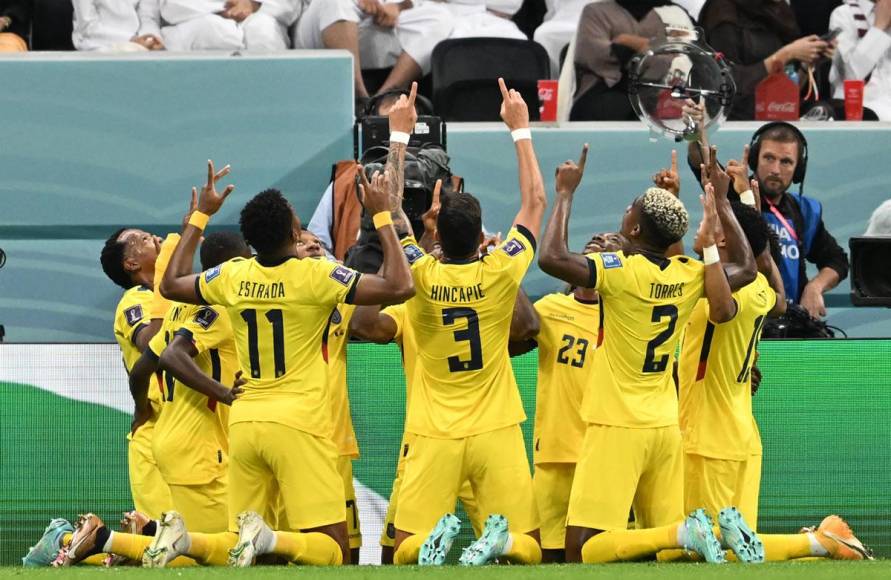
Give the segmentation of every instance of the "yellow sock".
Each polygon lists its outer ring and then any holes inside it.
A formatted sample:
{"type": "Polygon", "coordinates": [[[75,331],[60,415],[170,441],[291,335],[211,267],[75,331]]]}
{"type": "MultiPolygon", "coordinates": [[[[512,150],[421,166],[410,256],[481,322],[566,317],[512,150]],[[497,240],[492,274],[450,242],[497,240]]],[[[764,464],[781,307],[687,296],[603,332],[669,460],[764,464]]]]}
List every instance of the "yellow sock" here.
{"type": "Polygon", "coordinates": [[[542,553],[540,545],[533,537],[526,534],[514,533],[510,533],[511,540],[510,545],[510,549],[505,552],[506,559],[512,563],[525,564],[540,564],[542,559],[542,553]]]}
{"type": "Polygon", "coordinates": [[[656,556],[657,562],[700,562],[704,560],[698,554],[683,549],[668,549],[659,551],[656,556]]]}
{"type": "Polygon", "coordinates": [[[808,534],[759,534],[759,537],[763,543],[765,551],[765,559],[768,561],[782,561],[799,558],[812,556],[811,544],[808,534]]]}
{"type": "Polygon", "coordinates": [[[66,546],[70,545],[73,535],[73,533],[68,532],[70,533],[64,533],[62,537],[62,541],[61,545],[66,546]]]}
{"type": "Polygon", "coordinates": [[[238,535],[231,532],[213,533],[200,533],[195,532],[189,534],[191,541],[191,545],[187,553],[188,556],[194,559],[202,564],[214,566],[224,566],[228,564],[228,554],[230,549],[234,547],[238,539],[238,535]]]}
{"type": "Polygon", "coordinates": [[[341,547],[333,538],[326,534],[315,532],[308,533],[292,532],[275,532],[276,538],[276,544],[271,554],[285,557],[294,563],[322,566],[327,565],[341,565],[343,558],[341,547]]]}
{"type": "Polygon", "coordinates": [[[678,524],[673,525],[646,529],[624,530],[615,530],[602,532],[586,541],[582,548],[582,559],[584,563],[601,563],[636,560],[655,554],[664,549],[678,548],[677,536],[678,524]]]}
{"type": "Polygon", "coordinates": [[[104,566],[104,563],[108,555],[104,553],[99,553],[87,557],[80,561],[77,565],[96,566],[104,566]]]}
{"type": "Polygon", "coordinates": [[[141,561],[144,550],[150,545],[153,539],[151,536],[138,535],[120,532],[111,532],[111,553],[133,560],[141,561]]]}
{"type": "Polygon", "coordinates": [[[393,562],[397,565],[410,565],[417,564],[421,547],[425,539],[421,535],[416,534],[408,537],[403,541],[395,552],[393,562]]]}

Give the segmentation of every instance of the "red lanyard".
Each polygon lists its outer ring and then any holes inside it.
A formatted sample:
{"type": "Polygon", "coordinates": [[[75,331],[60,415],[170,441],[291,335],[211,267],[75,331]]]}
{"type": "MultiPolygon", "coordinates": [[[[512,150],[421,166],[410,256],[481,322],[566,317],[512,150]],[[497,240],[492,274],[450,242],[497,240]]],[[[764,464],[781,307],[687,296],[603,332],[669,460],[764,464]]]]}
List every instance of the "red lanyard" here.
{"type": "Polygon", "coordinates": [[[765,197],[765,201],[766,200],[770,208],[770,210],[774,215],[781,223],[794,240],[798,243],[799,239],[797,234],[794,228],[785,218],[782,214],[770,200],[765,197]]]}

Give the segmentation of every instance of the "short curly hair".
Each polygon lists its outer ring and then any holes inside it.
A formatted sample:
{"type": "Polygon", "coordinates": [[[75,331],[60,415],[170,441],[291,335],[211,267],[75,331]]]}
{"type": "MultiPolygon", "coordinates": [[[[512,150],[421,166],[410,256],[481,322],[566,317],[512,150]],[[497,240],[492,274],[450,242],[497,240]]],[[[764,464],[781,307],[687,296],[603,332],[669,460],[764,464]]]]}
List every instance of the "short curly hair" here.
{"type": "Polygon", "coordinates": [[[112,233],[105,242],[100,255],[100,263],[105,274],[116,284],[126,290],[133,286],[133,281],[123,265],[126,243],[119,240],[120,235],[128,228],[121,228],[112,233]]]}
{"type": "Polygon", "coordinates": [[[682,201],[667,190],[651,186],[637,201],[641,218],[641,232],[644,239],[655,246],[664,249],[681,240],[688,230],[689,222],[689,215],[682,201]]]}
{"type": "Polygon", "coordinates": [[[246,203],[241,212],[239,221],[240,229],[245,241],[259,253],[266,253],[274,251],[286,243],[292,234],[293,224],[293,211],[289,203],[278,189],[268,189],[259,193],[246,203]]]}
{"type": "Polygon", "coordinates": [[[250,252],[241,234],[233,231],[221,231],[211,233],[205,237],[200,248],[200,260],[203,271],[212,268],[224,262],[236,257],[242,257],[250,252]]]}

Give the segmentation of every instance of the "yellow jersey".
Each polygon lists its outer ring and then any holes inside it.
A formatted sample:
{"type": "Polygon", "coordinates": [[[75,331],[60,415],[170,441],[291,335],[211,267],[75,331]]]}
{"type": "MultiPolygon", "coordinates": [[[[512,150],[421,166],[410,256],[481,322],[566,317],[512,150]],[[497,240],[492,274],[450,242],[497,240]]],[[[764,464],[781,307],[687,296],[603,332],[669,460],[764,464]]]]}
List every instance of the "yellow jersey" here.
{"type": "Polygon", "coordinates": [[[349,340],[349,324],[355,309],[354,305],[345,304],[336,307],[330,316],[328,328],[323,340],[323,349],[326,354],[328,364],[329,384],[333,417],[333,440],[338,450],[339,455],[359,458],[359,450],[351,417],[347,377],[347,344],[349,340]]]}
{"type": "MultiPolygon", "coordinates": [[[[152,447],[160,472],[167,483],[175,485],[199,485],[208,483],[225,475],[227,468],[229,407],[196,391],[165,372],[158,377],[163,390],[161,412],[155,427],[152,447]]],[[[157,358],[177,334],[192,341],[198,353],[193,359],[203,373],[231,388],[238,368],[238,362],[232,327],[225,311],[207,306],[188,305],[174,302],[167,311],[161,329],[149,343],[149,349],[157,358]]]]}
{"type": "Polygon", "coordinates": [[[754,281],[732,294],[738,306],[736,315],[728,322],[716,324],[709,320],[709,308],[707,300],[700,300],[689,321],[682,346],[678,372],[680,393],[680,423],[686,452],[713,458],[729,460],[744,460],[761,446],[752,412],[751,381],[751,369],[754,363],[756,346],[767,315],[775,306],[776,295],[765,277],[759,273],[754,281]]]}
{"type": "Polygon", "coordinates": [[[597,379],[596,384],[591,383],[585,393],[581,415],[588,423],[633,428],[665,427],[678,424],[678,408],[673,369],[679,336],[703,291],[704,284],[702,263],[689,257],[650,258],[645,255],[603,252],[588,255],[593,280],[592,285],[600,293],[600,322],[597,349],[594,354],[593,374],[597,379]]]}
{"type": "Polygon", "coordinates": [[[536,338],[538,345],[538,370],[534,435],[534,463],[577,463],[586,427],[581,415],[581,407],[584,390],[595,380],[592,373],[599,321],[599,304],[579,302],[572,294],[553,293],[542,298],[533,305],[540,319],[540,330],[536,338]]]}
{"type": "Polygon", "coordinates": [[[244,392],[232,406],[229,424],[241,422],[270,422],[279,423],[321,437],[332,437],[333,428],[327,369],[322,350],[322,339],[335,305],[351,301],[360,273],[327,260],[288,258],[273,264],[263,264],[255,257],[249,259],[235,258],[200,274],[196,281],[197,293],[205,302],[222,306],[227,311],[234,330],[240,366],[246,380],[244,392]]]}
{"type": "MultiPolygon", "coordinates": [[[[120,347],[125,368],[128,374],[142,353],[136,345],[135,340],[138,333],[144,330],[150,322],[150,313],[154,294],[151,288],[139,285],[131,288],[124,292],[116,308],[114,324],[114,332],[115,338],[120,347]]],[[[153,411],[153,418],[156,418],[160,409],[161,392],[157,385],[150,385],[148,392],[148,399],[153,411]]]]}
{"type": "Polygon", "coordinates": [[[412,238],[403,239],[402,245],[411,265],[416,295],[406,303],[406,325],[410,326],[417,346],[417,360],[412,379],[412,394],[407,413],[406,431],[431,438],[457,439],[491,431],[522,422],[525,416],[508,354],[509,328],[520,283],[534,256],[535,241],[527,229],[519,227],[511,230],[503,243],[485,257],[464,262],[441,262],[423,252],[412,238]]]}

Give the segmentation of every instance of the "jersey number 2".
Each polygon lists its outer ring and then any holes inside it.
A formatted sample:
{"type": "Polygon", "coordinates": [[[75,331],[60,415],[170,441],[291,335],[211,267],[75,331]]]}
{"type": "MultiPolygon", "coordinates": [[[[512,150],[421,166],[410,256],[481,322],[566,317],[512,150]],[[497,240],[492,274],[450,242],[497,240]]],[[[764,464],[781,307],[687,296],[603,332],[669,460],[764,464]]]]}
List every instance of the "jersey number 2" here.
{"type": "Polygon", "coordinates": [[[668,366],[671,357],[670,354],[665,354],[656,358],[656,349],[670,339],[674,333],[678,316],[678,308],[674,305],[654,306],[651,318],[651,322],[656,323],[660,323],[663,318],[669,318],[668,326],[648,343],[645,360],[643,365],[642,372],[649,373],[664,372],[668,366]]]}
{"type": "Polygon", "coordinates": [[[453,331],[455,342],[468,341],[470,346],[470,360],[463,360],[456,356],[448,357],[449,371],[454,372],[474,371],[482,369],[483,363],[478,314],[474,309],[462,307],[443,309],[442,314],[444,326],[451,326],[459,319],[463,318],[467,319],[467,329],[453,331]]]}
{"type": "MultiPolygon", "coordinates": [[[[276,378],[283,376],[285,372],[284,335],[283,315],[281,309],[271,309],[265,313],[265,317],[272,326],[272,332],[275,374],[276,378]]],[[[257,309],[246,309],[241,312],[241,316],[247,325],[248,331],[248,338],[250,369],[252,378],[261,378],[261,370],[258,339],[257,309]]]]}

